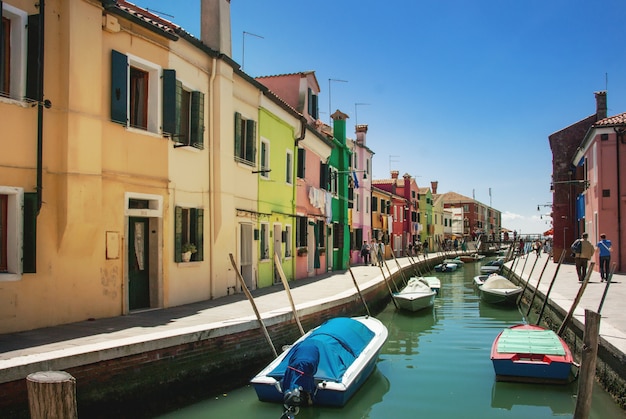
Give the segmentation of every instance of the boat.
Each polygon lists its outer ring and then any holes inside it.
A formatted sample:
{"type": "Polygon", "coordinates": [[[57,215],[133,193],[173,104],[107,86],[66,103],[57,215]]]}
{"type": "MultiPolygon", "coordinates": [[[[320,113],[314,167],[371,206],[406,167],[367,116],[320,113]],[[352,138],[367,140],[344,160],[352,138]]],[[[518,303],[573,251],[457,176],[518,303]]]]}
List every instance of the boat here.
{"type": "Polygon", "coordinates": [[[480,296],[481,300],[493,304],[500,304],[507,305],[516,303],[518,297],[523,291],[522,287],[516,285],[506,278],[497,274],[490,274],[481,286],[479,286],[480,296]]]}
{"type": "Polygon", "coordinates": [[[553,331],[536,325],[519,324],[503,330],[494,340],[491,350],[491,358],[496,376],[496,381],[510,381],[540,383],[560,383],[564,384],[570,382],[573,376],[572,371],[574,360],[571,352],[566,342],[553,331]]]}
{"type": "Polygon", "coordinates": [[[300,405],[312,405],[340,407],[346,404],[371,374],[375,368],[379,353],[388,336],[388,331],[385,325],[376,318],[370,316],[354,317],[339,317],[331,319],[308,332],[297,340],[250,380],[260,401],[281,403],[286,410],[283,416],[291,418],[296,414],[300,405]]]}
{"type": "Polygon", "coordinates": [[[452,259],[444,259],[442,263],[448,264],[452,263],[457,265],[457,267],[463,267],[464,265],[464,263],[458,255],[456,258],[452,259]]]}
{"type": "Polygon", "coordinates": [[[490,275],[486,274],[482,274],[480,275],[474,276],[474,284],[478,287],[482,286],[488,277],[490,275]]]}
{"type": "Polygon", "coordinates": [[[474,253],[470,255],[465,255],[459,256],[460,260],[466,263],[470,263],[479,261],[485,258],[485,256],[477,253],[474,253]]]}
{"type": "Polygon", "coordinates": [[[458,267],[458,265],[454,263],[442,263],[434,266],[434,270],[438,272],[451,272],[455,271],[458,267]]]}
{"type": "Polygon", "coordinates": [[[432,290],[429,284],[421,278],[413,277],[408,281],[406,286],[399,292],[393,293],[393,297],[397,304],[398,308],[415,312],[433,306],[436,292],[432,290]]]}
{"type": "Polygon", "coordinates": [[[501,269],[504,263],[504,258],[497,258],[486,263],[480,267],[480,272],[483,273],[490,273],[499,272],[501,269]]]}
{"type": "Polygon", "coordinates": [[[434,292],[438,294],[440,290],[441,286],[441,282],[439,278],[435,276],[428,276],[426,277],[419,277],[419,279],[423,281],[429,286],[431,290],[436,291],[434,292]]]}

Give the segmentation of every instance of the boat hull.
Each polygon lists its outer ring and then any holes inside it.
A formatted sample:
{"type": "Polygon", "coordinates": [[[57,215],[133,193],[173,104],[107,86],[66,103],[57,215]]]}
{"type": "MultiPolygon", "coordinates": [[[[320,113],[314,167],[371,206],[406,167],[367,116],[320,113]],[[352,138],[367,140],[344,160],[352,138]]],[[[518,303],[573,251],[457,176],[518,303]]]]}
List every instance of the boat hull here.
{"type": "Polygon", "coordinates": [[[552,331],[538,326],[521,324],[506,329],[497,336],[492,346],[491,353],[491,358],[497,381],[531,382],[536,383],[569,383],[572,377],[573,356],[567,344],[557,335],[552,331]]]}
{"type": "MultiPolygon", "coordinates": [[[[315,377],[316,388],[313,397],[313,405],[342,407],[349,400],[363,384],[375,369],[378,356],[383,345],[387,338],[388,332],[385,326],[378,320],[372,317],[365,316],[352,318],[363,324],[375,334],[338,380],[328,380],[318,376],[319,370],[315,377]]],[[[283,390],[281,386],[282,377],[272,376],[272,372],[290,355],[290,351],[299,343],[304,341],[315,331],[324,326],[323,325],[310,331],[299,339],[288,349],[284,351],[250,381],[260,401],[280,403],[282,404],[284,400],[283,390]]]]}
{"type": "Polygon", "coordinates": [[[413,296],[409,294],[394,294],[394,297],[397,303],[399,308],[402,309],[414,312],[435,306],[434,305],[435,294],[434,291],[432,295],[427,295],[423,294],[421,295],[413,296]]]}
{"type": "Polygon", "coordinates": [[[519,296],[523,291],[521,288],[512,290],[510,289],[484,289],[482,285],[480,288],[480,296],[481,300],[487,303],[491,304],[508,305],[512,305],[516,304],[519,296]]]}

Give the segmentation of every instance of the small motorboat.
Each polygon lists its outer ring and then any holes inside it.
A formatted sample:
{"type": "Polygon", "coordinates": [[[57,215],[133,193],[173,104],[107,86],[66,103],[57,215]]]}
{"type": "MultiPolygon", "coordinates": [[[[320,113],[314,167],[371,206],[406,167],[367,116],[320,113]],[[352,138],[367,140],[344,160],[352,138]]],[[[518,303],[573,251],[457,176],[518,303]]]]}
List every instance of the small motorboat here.
{"type": "Polygon", "coordinates": [[[456,258],[452,259],[444,259],[442,263],[448,264],[452,263],[457,265],[457,267],[463,267],[464,263],[464,262],[458,255],[456,258]]]}
{"type": "Polygon", "coordinates": [[[393,297],[397,304],[398,308],[415,312],[433,306],[436,293],[424,279],[420,277],[412,277],[401,291],[393,294],[393,297]]]}
{"type": "Polygon", "coordinates": [[[477,253],[472,253],[474,254],[459,256],[460,260],[466,263],[470,263],[479,261],[485,258],[485,256],[477,253]]]}
{"type": "Polygon", "coordinates": [[[572,368],[574,361],[572,354],[566,342],[553,331],[536,325],[520,324],[505,329],[497,336],[492,345],[491,352],[491,357],[497,381],[509,381],[543,383],[569,383],[573,377],[572,368]]]}
{"type": "Polygon", "coordinates": [[[284,418],[293,418],[301,405],[318,405],[339,407],[345,405],[371,374],[375,368],[379,353],[388,336],[388,331],[385,325],[374,317],[364,316],[351,318],[341,317],[331,319],[302,336],[255,376],[250,380],[260,401],[282,403],[285,409],[284,418]]]}
{"type": "Polygon", "coordinates": [[[438,272],[451,272],[455,271],[458,267],[458,265],[454,263],[442,263],[434,266],[434,270],[438,272]]]}
{"type": "Polygon", "coordinates": [[[498,258],[496,259],[488,262],[481,266],[480,271],[482,273],[489,273],[500,272],[501,269],[504,263],[504,258],[498,258]]]}
{"type": "Polygon", "coordinates": [[[430,289],[434,291],[438,294],[440,290],[441,286],[441,282],[439,278],[435,276],[428,276],[426,277],[419,277],[419,279],[423,281],[429,285],[430,289]]]}
{"type": "Polygon", "coordinates": [[[481,286],[479,286],[480,296],[481,300],[487,303],[507,305],[512,304],[516,304],[518,296],[523,292],[523,288],[514,284],[506,278],[497,274],[490,274],[481,286]]]}
{"type": "Polygon", "coordinates": [[[474,276],[474,284],[478,287],[482,286],[488,277],[490,275],[486,274],[484,274],[480,275],[474,276]]]}

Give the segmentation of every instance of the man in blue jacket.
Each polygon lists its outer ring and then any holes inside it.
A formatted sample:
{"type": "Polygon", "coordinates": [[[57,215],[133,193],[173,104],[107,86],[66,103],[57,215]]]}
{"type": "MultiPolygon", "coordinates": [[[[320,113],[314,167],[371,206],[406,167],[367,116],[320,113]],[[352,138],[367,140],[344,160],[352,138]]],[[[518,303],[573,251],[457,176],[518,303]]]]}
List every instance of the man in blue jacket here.
{"type": "Polygon", "coordinates": [[[597,247],[599,250],[599,268],[601,276],[601,282],[608,280],[610,259],[612,250],[611,245],[612,245],[611,241],[607,239],[605,233],[600,235],[601,240],[597,243],[597,247]]]}

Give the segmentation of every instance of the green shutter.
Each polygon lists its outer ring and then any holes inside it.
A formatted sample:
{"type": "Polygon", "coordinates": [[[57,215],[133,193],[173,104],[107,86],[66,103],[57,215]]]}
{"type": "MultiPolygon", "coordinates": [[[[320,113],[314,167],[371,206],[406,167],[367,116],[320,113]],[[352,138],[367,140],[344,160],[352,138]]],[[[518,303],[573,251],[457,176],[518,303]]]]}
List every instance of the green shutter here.
{"type": "Polygon", "coordinates": [[[24,193],[23,224],[23,265],[22,269],[24,273],[36,273],[37,227],[37,206],[38,198],[37,193],[24,193]]]}
{"type": "MultiPolygon", "coordinates": [[[[39,95],[39,56],[40,50],[39,46],[40,18],[39,14],[35,15],[29,15],[27,25],[27,60],[26,83],[26,98],[34,100],[40,100],[39,95]]],[[[2,9],[2,4],[0,1],[0,12],[2,9]]],[[[4,56],[4,53],[0,52],[0,56],[4,56]]],[[[5,42],[0,42],[3,46],[5,42]]]]}
{"type": "Polygon", "coordinates": [[[235,123],[234,131],[235,135],[234,142],[234,153],[235,157],[244,158],[241,154],[242,134],[241,130],[242,126],[242,120],[240,112],[235,112],[235,119],[234,123],[235,123]]]}
{"type": "Polygon", "coordinates": [[[127,100],[128,88],[127,84],[128,72],[128,61],[127,56],[112,49],[111,64],[111,120],[126,125],[127,123],[127,100]]]}
{"type": "Polygon", "coordinates": [[[174,247],[174,258],[175,262],[182,262],[182,226],[182,207],[175,206],[175,216],[174,247]]]}
{"type": "Polygon", "coordinates": [[[204,125],[204,93],[195,90],[191,95],[191,113],[190,144],[199,149],[203,149],[204,147],[203,141],[204,125]]]}
{"type": "Polygon", "coordinates": [[[329,168],[329,167],[326,163],[321,163],[320,172],[320,188],[324,190],[328,190],[329,168]]]}
{"type": "Polygon", "coordinates": [[[246,154],[245,158],[250,162],[255,163],[256,161],[256,121],[252,120],[246,120],[246,154]]]}
{"type": "Polygon", "coordinates": [[[203,261],[203,248],[204,250],[203,241],[203,215],[204,209],[196,209],[195,212],[196,223],[195,227],[196,243],[197,252],[195,255],[195,261],[203,261]]]}
{"type": "Polygon", "coordinates": [[[306,149],[302,148],[298,148],[297,163],[297,177],[303,179],[305,178],[305,171],[306,153],[306,149]]]}
{"type": "Polygon", "coordinates": [[[179,133],[177,127],[178,129],[177,119],[180,118],[180,112],[177,108],[177,94],[176,71],[171,69],[164,69],[162,78],[163,98],[162,116],[163,118],[163,134],[169,134],[171,139],[175,140],[175,135],[179,133]]]}

